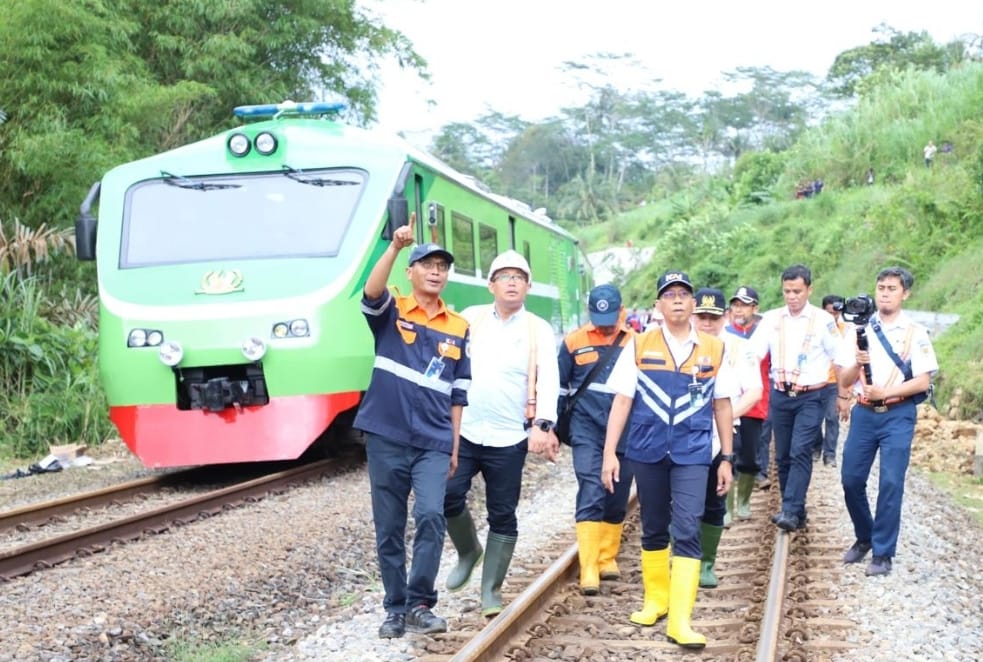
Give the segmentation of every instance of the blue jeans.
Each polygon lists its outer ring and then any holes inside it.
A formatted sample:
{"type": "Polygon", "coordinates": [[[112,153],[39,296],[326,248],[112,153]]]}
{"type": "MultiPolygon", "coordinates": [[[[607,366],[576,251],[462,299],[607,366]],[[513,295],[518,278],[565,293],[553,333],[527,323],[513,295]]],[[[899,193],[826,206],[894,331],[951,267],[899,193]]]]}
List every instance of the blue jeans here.
{"type": "Polygon", "coordinates": [[[835,459],[839,432],[839,415],[837,409],[837,399],[839,391],[837,384],[833,383],[828,385],[821,390],[823,405],[823,427],[817,434],[813,449],[816,453],[821,451],[823,459],[828,460],[835,459]]]}
{"type": "Polygon", "coordinates": [[[458,465],[454,475],[448,480],[443,508],[446,517],[453,517],[461,514],[467,506],[466,500],[474,476],[480,473],[484,477],[487,514],[489,530],[497,534],[514,537],[518,535],[516,511],[521,492],[521,479],[529,441],[524,440],[518,444],[505,447],[492,447],[477,445],[461,436],[458,457],[458,465]]]}
{"type": "Polygon", "coordinates": [[[584,434],[575,429],[572,434],[572,453],[573,465],[578,483],[575,522],[594,522],[601,521],[617,525],[624,521],[633,476],[629,465],[624,459],[623,454],[618,454],[620,467],[619,482],[615,483],[615,492],[610,494],[604,487],[600,479],[603,458],[604,430],[596,430],[594,434],[584,434]]]}
{"type": "Polygon", "coordinates": [[[812,447],[822,419],[822,389],[802,393],[793,398],[781,391],[773,390],[770,397],[769,414],[772,424],[775,442],[775,455],[782,497],[782,510],[802,518],[806,516],[805,501],[813,469],[812,447]]]}
{"type": "Polygon", "coordinates": [[[677,465],[668,457],[654,464],[629,461],[636,483],[642,523],[642,550],[655,551],[667,548],[670,541],[670,525],[674,556],[698,559],[702,557],[700,538],[700,522],[704,514],[708,469],[708,465],[677,465]]]}
{"type": "Polygon", "coordinates": [[[854,526],[857,541],[871,542],[873,555],[891,557],[895,555],[900,526],[905,477],[910,457],[911,445],[917,414],[915,404],[909,400],[893,406],[885,413],[878,413],[857,404],[853,407],[848,435],[844,445],[841,474],[845,502],[854,526]],[[880,460],[876,514],[872,516],[866,492],[867,481],[874,459],[879,450],[880,460]]]}
{"type": "Polygon", "coordinates": [[[377,554],[385,592],[384,605],[387,612],[404,613],[418,605],[434,606],[438,600],[434,586],[440,562],[446,528],[443,507],[450,455],[439,451],[419,449],[369,433],[366,444],[377,554]],[[409,492],[412,488],[415,499],[413,513],[415,528],[411,569],[407,580],[405,540],[409,492]]]}

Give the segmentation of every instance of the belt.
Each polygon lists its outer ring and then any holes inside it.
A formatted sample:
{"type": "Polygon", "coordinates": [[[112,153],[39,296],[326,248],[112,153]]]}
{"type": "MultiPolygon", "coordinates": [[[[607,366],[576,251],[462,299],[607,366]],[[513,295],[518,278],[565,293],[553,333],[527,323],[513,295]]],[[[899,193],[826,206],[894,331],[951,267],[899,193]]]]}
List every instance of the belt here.
{"type": "Polygon", "coordinates": [[[885,413],[893,406],[907,400],[907,397],[895,397],[887,398],[879,403],[877,404],[862,395],[857,395],[857,404],[866,408],[870,409],[876,413],[885,413]]]}
{"type": "Polygon", "coordinates": [[[789,397],[796,398],[799,394],[821,389],[828,385],[828,383],[821,383],[808,386],[793,386],[777,382],[775,382],[774,385],[775,390],[784,393],[789,397]],[[791,386],[791,388],[786,388],[786,386],[791,386]]]}

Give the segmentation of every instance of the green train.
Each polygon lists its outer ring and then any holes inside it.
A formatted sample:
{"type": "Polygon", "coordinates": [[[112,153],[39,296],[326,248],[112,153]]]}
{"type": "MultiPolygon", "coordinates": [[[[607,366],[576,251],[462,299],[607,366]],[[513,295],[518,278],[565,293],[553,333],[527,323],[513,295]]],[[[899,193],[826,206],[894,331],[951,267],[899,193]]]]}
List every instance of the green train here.
{"type": "MultiPolygon", "coordinates": [[[[112,169],[88,191],[76,223],[77,258],[96,261],[100,302],[99,365],[112,419],[130,450],[149,468],[297,458],[334,423],[349,421],[369,380],[374,359],[372,337],[360,311],[361,290],[371,268],[397,229],[415,212],[418,242],[437,241],[453,252],[455,260],[443,298],[456,309],[491,300],[487,285],[489,264],[498,253],[511,247],[526,255],[534,275],[527,307],[552,323],[558,335],[581,324],[591,270],[575,238],[537,210],[498,194],[399,138],[349,126],[337,120],[340,103],[285,103],[235,108],[244,125],[212,137],[112,169]]],[[[392,273],[401,274],[409,250],[392,273]]],[[[406,280],[393,286],[408,289],[406,280]]]]}

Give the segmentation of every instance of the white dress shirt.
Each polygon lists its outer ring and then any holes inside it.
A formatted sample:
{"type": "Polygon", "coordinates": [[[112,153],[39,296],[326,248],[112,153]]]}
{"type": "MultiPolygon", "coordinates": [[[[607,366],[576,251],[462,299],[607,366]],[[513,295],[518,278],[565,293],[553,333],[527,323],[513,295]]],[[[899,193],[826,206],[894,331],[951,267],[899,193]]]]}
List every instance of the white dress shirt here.
{"type": "Polygon", "coordinates": [[[470,322],[470,352],[472,379],[468,394],[469,405],[462,412],[461,435],[474,444],[495,447],[505,447],[517,444],[526,439],[529,433],[524,429],[530,349],[530,343],[535,338],[537,363],[535,418],[556,421],[556,407],[560,389],[556,339],[551,324],[523,308],[504,320],[498,314],[493,304],[468,307],[460,313],[470,322]]]}
{"type": "Polygon", "coordinates": [[[829,313],[807,302],[798,315],[792,315],[786,306],[766,312],[756,331],[748,341],[752,352],[760,360],[770,353],[771,357],[771,368],[770,377],[772,384],[790,382],[802,388],[828,383],[830,364],[839,353],[842,343],[842,337],[835,320],[829,313]]]}
{"type": "MultiPolygon", "coordinates": [[[[913,377],[926,373],[934,374],[938,369],[937,359],[926,329],[901,311],[890,324],[882,323],[876,313],[871,319],[871,323],[880,323],[884,334],[895,353],[902,359],[910,358],[913,377]]],[[[873,385],[884,387],[902,383],[904,377],[871,327],[867,326],[866,334],[873,385]]],[[[844,343],[835,361],[837,365],[848,368],[856,366],[856,332],[850,335],[851,340],[844,343]]],[[[853,391],[858,395],[864,393],[858,374],[858,380],[853,391]]]]}

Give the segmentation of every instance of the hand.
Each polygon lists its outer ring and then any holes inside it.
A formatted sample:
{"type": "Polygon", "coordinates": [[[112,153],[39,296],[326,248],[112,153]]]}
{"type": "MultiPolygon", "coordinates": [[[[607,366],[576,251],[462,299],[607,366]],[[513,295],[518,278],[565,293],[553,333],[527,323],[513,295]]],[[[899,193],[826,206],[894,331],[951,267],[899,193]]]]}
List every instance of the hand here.
{"type": "Polygon", "coordinates": [[[533,425],[529,430],[528,439],[528,451],[535,454],[546,454],[549,446],[549,433],[542,430],[537,426],[533,425]]]}
{"type": "Polygon", "coordinates": [[[716,494],[719,496],[726,494],[730,489],[733,477],[732,476],[732,468],[730,462],[722,461],[719,465],[717,473],[717,483],[716,494]]]}
{"type": "Polygon", "coordinates": [[[548,433],[548,445],[546,451],[545,450],[546,459],[551,462],[556,462],[560,453],[560,444],[559,440],[552,429],[548,433]]]}
{"type": "Polygon", "coordinates": [[[860,350],[858,348],[856,355],[856,361],[858,365],[864,365],[870,362],[869,356],[869,352],[860,350]]]}
{"type": "Polygon", "coordinates": [[[845,400],[838,397],[837,402],[837,410],[839,415],[839,419],[844,422],[848,421],[851,409],[851,403],[853,401],[849,399],[845,400]]]}
{"type": "Polygon", "coordinates": [[[415,232],[416,212],[411,212],[409,220],[409,224],[396,229],[393,236],[392,244],[398,251],[415,243],[415,232]]]}
{"type": "Polygon", "coordinates": [[[602,462],[601,479],[603,485],[608,492],[613,493],[615,483],[619,482],[620,470],[620,464],[616,455],[613,454],[609,455],[605,455],[602,462]]]}
{"type": "Polygon", "coordinates": [[[452,478],[455,473],[458,466],[458,456],[456,452],[451,454],[449,465],[448,478],[452,478]]]}

